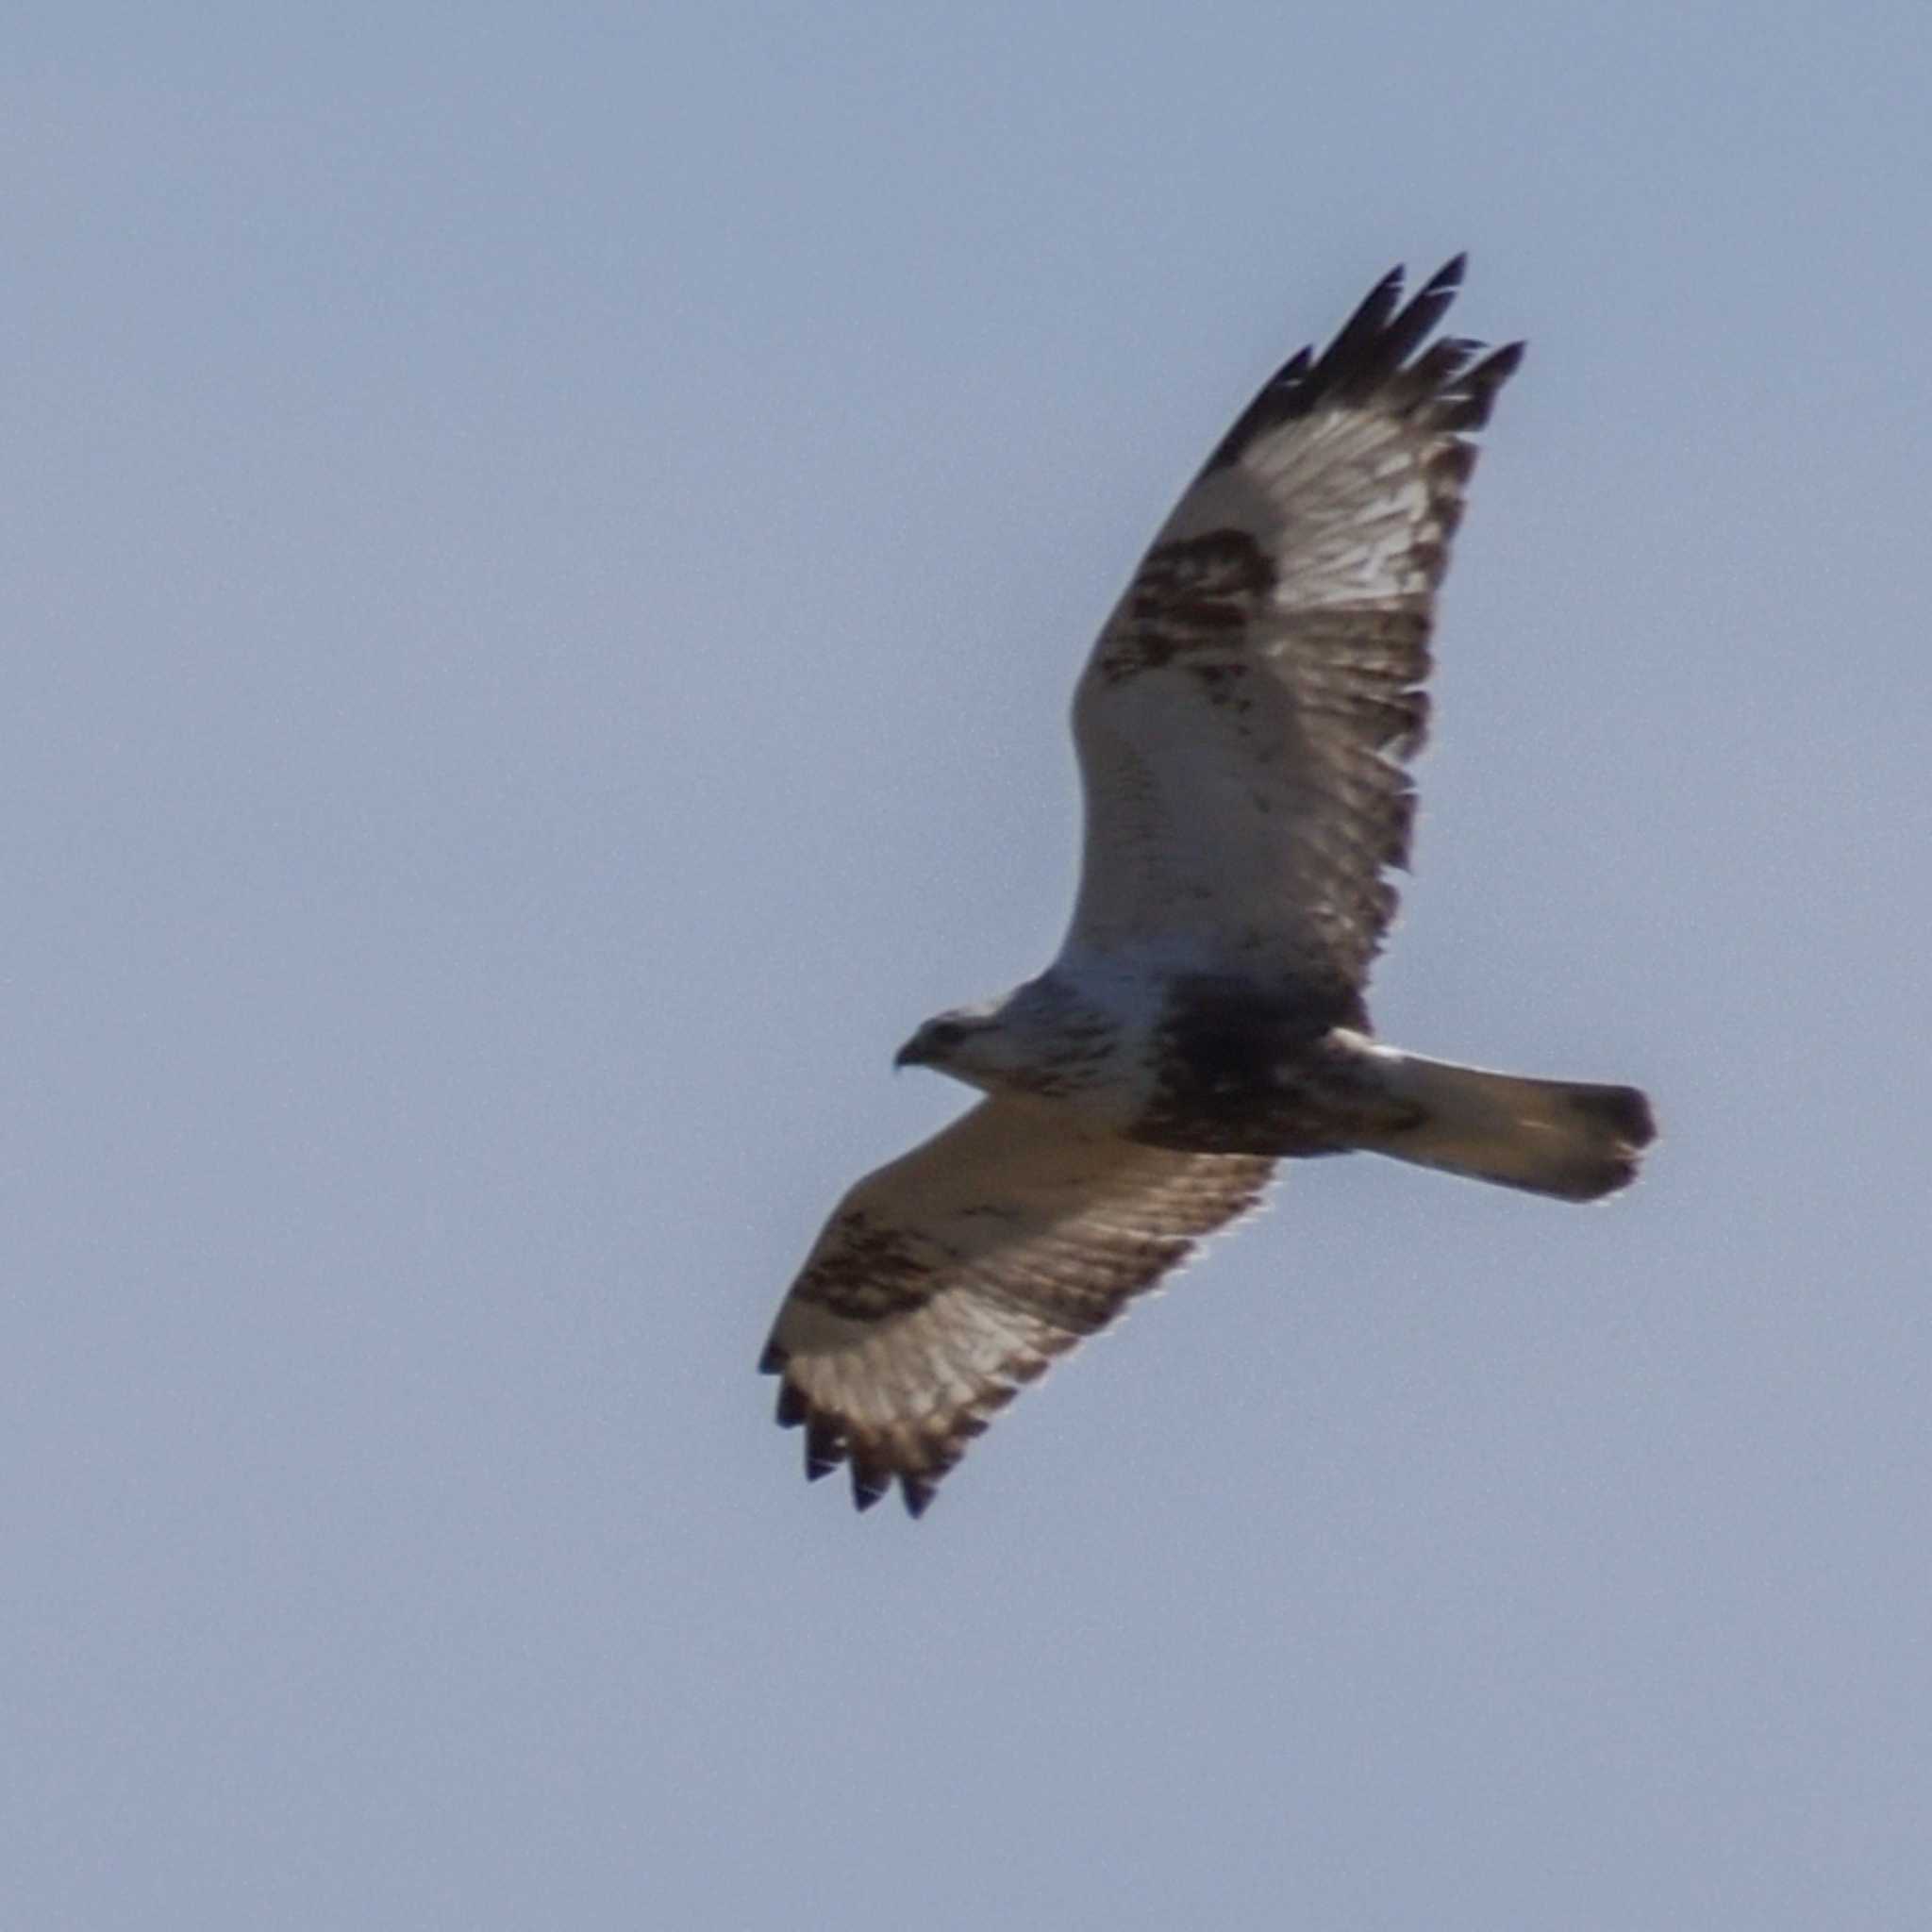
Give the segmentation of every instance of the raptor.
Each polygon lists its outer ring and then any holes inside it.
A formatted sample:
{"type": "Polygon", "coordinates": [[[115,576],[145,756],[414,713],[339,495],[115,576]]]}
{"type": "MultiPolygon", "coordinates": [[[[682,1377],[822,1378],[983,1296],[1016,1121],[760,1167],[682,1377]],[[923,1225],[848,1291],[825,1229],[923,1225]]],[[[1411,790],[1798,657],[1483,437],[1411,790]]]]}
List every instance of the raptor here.
{"type": "Polygon", "coordinates": [[[1565,1201],[1592,1201],[1628,1184],[1655,1130],[1646,1096],[1631,1087],[1531,1078],[1427,1059],[1375,1040],[1365,986],[1397,904],[1388,874],[1407,860],[1415,795],[1407,767],[1424,742],[1433,612],[1485,426],[1524,350],[1436,334],[1464,273],[1458,257],[1405,302],[1401,270],[1380,281],[1322,354],[1303,349],[1259,391],[1180,499],[1100,634],[1075,691],[1074,725],[1086,805],[1081,879],[1070,927],[1052,964],[1008,994],[929,1019],[896,1057],[953,1075],[985,1096],[942,1132],[858,1182],[840,1203],[781,1307],[760,1366],[779,1378],[778,1421],[803,1428],[808,1476],[846,1464],[861,1508],[896,1483],[913,1514],[1015,1391],[1260,1200],[1277,1161],[1359,1150],[1565,1201]]]}

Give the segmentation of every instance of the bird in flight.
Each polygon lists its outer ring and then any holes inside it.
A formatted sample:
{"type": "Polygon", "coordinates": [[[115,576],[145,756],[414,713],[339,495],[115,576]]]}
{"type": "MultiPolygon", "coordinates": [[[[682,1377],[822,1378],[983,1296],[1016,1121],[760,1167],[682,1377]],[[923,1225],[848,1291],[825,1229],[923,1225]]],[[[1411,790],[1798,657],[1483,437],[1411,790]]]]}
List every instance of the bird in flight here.
{"type": "Polygon", "coordinates": [[[915,1031],[895,1060],[948,1073],[985,1096],[949,1127],[858,1182],[838,1206],[782,1304],[759,1367],[780,1378],[777,1421],[803,1429],[808,1476],[846,1464],[861,1509],[897,1484],[912,1514],[1017,1390],[1261,1199],[1277,1161],[1360,1150],[1566,1201],[1592,1201],[1630,1183],[1655,1130],[1646,1096],[1631,1087],[1524,1077],[1420,1058],[1374,1039],[1363,989],[1397,902],[1386,870],[1407,865],[1415,792],[1406,768],[1424,743],[1434,608],[1485,424],[1524,351],[1434,333],[1462,282],[1459,256],[1405,302],[1401,269],[1378,283],[1322,354],[1302,350],[1265,385],[1181,497],[1103,629],[1078,682],[1072,713],[1086,807],[1082,871],[1070,929],[1047,970],[1000,997],[937,1015],[915,1031]]]}

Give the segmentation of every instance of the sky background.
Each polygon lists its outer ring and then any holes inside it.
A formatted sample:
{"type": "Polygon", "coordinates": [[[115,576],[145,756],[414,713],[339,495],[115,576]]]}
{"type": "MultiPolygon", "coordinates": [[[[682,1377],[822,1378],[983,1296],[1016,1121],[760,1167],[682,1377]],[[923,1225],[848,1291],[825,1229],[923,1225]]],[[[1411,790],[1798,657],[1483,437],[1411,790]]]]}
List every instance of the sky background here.
{"type": "Polygon", "coordinates": [[[1907,1928],[1932,1921],[1932,1327],[1928,1306],[1927,447],[1932,447],[1932,13],[1922,3],[1779,4],[459,7],[18,7],[0,29],[0,1920],[36,1928],[726,1927],[1907,1928]],[[1091,634],[1175,492],[1262,375],[1401,259],[1422,272],[1472,251],[1457,329],[1533,346],[1499,410],[1447,590],[1415,876],[1375,993],[1382,1030],[1421,1051],[1650,1088],[1666,1134],[1637,1191],[1583,1211],[1361,1158],[1291,1170],[1270,1212],[1010,1409],[918,1524],[807,1485],[753,1365],[776,1301],[842,1188],[960,1109],[960,1090],[888,1065],[917,1020],[1035,972],[1057,944],[1074,884],[1076,797],[1064,706],[1091,634]]]}

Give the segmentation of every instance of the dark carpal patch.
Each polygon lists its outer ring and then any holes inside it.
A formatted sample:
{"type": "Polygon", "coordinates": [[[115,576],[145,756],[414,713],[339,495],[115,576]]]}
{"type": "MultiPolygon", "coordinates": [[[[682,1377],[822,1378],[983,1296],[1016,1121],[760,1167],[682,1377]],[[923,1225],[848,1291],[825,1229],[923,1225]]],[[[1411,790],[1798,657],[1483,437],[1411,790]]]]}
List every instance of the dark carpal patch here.
{"type": "Polygon", "coordinates": [[[1194,653],[1224,647],[1254,622],[1275,582],[1274,565],[1253,537],[1240,530],[1224,529],[1159,545],[1146,557],[1095,663],[1098,674],[1110,684],[1194,653]]]}
{"type": "Polygon", "coordinates": [[[1184,1151],[1308,1158],[1357,1146],[1369,1127],[1399,1124],[1356,1070],[1353,1057],[1329,1040],[1333,1028],[1366,1025],[1360,996],[1345,987],[1310,984],[1271,990],[1234,980],[1197,976],[1175,982],[1156,1034],[1157,1075],[1154,1099],[1132,1133],[1138,1141],[1184,1151]]]}
{"type": "Polygon", "coordinates": [[[856,1208],[838,1219],[823,1252],[799,1279],[793,1292],[848,1320],[874,1321],[923,1307],[931,1297],[931,1276],[945,1258],[931,1242],[878,1224],[856,1208]]]}

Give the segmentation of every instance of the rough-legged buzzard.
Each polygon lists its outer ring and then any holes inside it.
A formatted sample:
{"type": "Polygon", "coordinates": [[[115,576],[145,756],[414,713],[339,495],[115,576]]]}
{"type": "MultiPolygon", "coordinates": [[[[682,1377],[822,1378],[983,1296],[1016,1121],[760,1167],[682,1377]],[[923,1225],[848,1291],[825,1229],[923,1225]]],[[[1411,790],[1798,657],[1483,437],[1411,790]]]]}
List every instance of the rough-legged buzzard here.
{"type": "Polygon", "coordinates": [[[1397,901],[1385,869],[1406,864],[1415,794],[1406,768],[1424,741],[1434,601],[1490,409],[1523,352],[1432,335],[1461,282],[1458,258],[1404,305],[1400,270],[1380,282],[1320,357],[1304,349],[1265,386],[1182,497],[1102,632],[1077,687],[1073,717],[1087,805],[1082,876],[1070,930],[1047,971],[1002,997],[927,1021],[897,1057],[948,1073],[989,1096],[925,1143],[861,1180],[839,1206],[782,1306],[760,1366],[781,1377],[778,1421],[803,1427],[808,1475],[849,1464],[856,1501],[865,1507],[896,1481],[915,1515],[986,1422],[1025,1382],[1259,1199],[1277,1159],[1363,1150],[1565,1200],[1589,1201],[1626,1185],[1655,1130],[1646,1098],[1633,1088],[1525,1078],[1424,1059],[1374,1041],[1363,989],[1397,901]]]}

